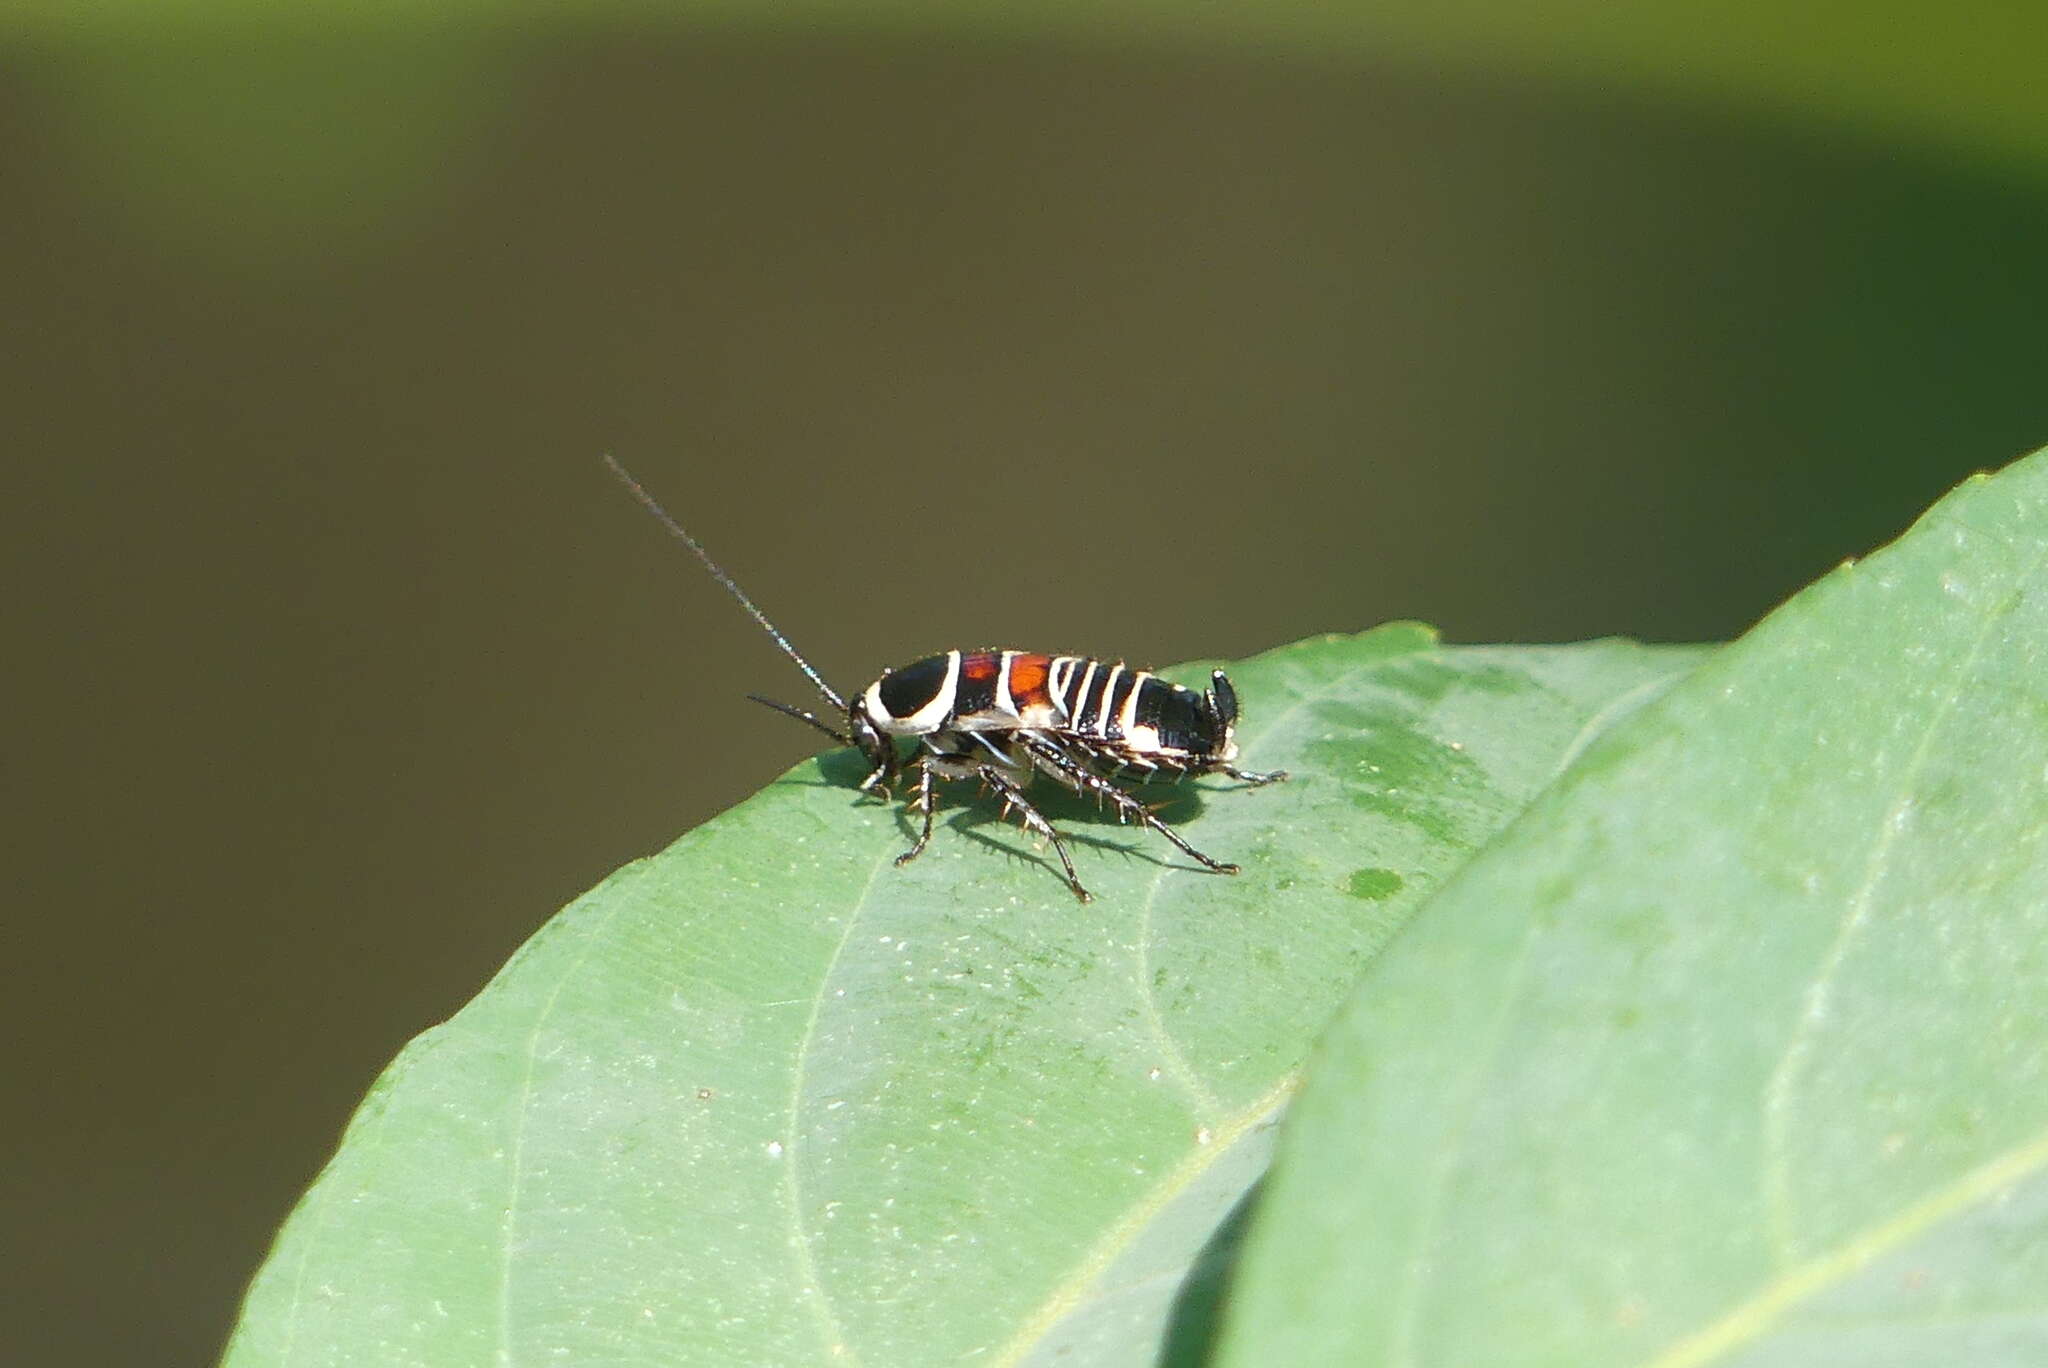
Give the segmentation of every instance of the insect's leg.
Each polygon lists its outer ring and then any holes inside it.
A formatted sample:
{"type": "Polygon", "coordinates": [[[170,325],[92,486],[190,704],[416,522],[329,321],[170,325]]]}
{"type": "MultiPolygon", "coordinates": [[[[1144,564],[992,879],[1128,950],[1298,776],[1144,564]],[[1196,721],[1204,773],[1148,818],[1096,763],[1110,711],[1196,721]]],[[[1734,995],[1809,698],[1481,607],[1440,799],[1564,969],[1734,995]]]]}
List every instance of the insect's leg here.
{"type": "Polygon", "coordinates": [[[1116,807],[1120,821],[1135,821],[1158,832],[1183,852],[1212,871],[1233,874],[1241,872],[1238,865],[1215,860],[1190,845],[1146,805],[1129,793],[1068,756],[1058,746],[1036,739],[1028,739],[1024,742],[1031,754],[1058,778],[1080,791],[1092,794],[1116,807]]]}
{"type": "Polygon", "coordinates": [[[1242,770],[1228,764],[1219,767],[1233,779],[1255,786],[1260,786],[1288,779],[1289,775],[1285,769],[1262,773],[1242,770]]]}
{"type": "Polygon", "coordinates": [[[883,794],[892,793],[896,776],[900,768],[900,760],[892,743],[887,743],[881,756],[875,763],[875,768],[859,783],[857,791],[864,793],[874,792],[878,783],[883,794]]]}
{"type": "Polygon", "coordinates": [[[894,863],[900,867],[915,859],[924,851],[932,836],[936,805],[933,772],[929,766],[918,763],[918,787],[915,804],[922,814],[922,830],[911,848],[897,857],[894,863]]]}
{"type": "Polygon", "coordinates": [[[1003,799],[1005,815],[1015,809],[1022,824],[1029,830],[1048,839],[1062,863],[1069,886],[1082,903],[1092,902],[1092,896],[1079,881],[1072,861],[1063,840],[1055,828],[1026,798],[1022,788],[997,766],[985,764],[979,767],[979,776],[1003,799]]]}

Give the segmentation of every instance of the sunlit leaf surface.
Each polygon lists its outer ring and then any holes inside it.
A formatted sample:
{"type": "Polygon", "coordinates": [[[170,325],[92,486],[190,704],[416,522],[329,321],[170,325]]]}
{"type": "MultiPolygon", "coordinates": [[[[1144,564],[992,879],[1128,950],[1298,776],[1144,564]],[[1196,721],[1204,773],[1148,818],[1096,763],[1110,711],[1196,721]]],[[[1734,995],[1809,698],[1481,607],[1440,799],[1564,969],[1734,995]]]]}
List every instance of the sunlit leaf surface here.
{"type": "Polygon", "coordinates": [[[1827,577],[1610,734],[1429,906],[1367,976],[1316,1063],[1239,1268],[1224,1361],[1233,1364],[1793,1366],[2048,1364],[2048,460],[2038,457],[1953,493],[1895,546],[1827,577]]]}

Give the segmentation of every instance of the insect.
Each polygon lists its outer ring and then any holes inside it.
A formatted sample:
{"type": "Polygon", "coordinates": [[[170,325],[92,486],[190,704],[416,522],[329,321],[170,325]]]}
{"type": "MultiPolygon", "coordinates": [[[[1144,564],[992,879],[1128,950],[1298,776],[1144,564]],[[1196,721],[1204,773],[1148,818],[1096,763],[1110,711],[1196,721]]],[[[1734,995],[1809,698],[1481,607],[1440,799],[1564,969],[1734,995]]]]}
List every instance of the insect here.
{"type": "Polygon", "coordinates": [[[680,540],[810,680],[845,724],[843,730],[805,709],[755,695],[748,698],[800,721],[861,752],[872,768],[858,789],[891,791],[900,777],[915,783],[910,806],[922,819],[914,844],[894,861],[899,867],[922,855],[932,837],[939,780],[977,779],[996,793],[1027,830],[1048,840],[1077,899],[1090,902],[1062,836],[1025,795],[1036,774],[1113,807],[1120,821],[1148,826],[1210,871],[1235,875],[1240,869],[1198,851],[1116,781],[1220,773],[1255,787],[1288,778],[1284,770],[1261,773],[1238,768],[1234,730],[1239,711],[1237,695],[1223,670],[1213,671],[1209,690],[1201,694],[1120,662],[1001,649],[950,650],[889,671],[850,699],[836,692],[689,533],[608,453],[608,467],[674,537],[680,540]],[[898,737],[916,742],[908,758],[899,751],[898,737]]]}

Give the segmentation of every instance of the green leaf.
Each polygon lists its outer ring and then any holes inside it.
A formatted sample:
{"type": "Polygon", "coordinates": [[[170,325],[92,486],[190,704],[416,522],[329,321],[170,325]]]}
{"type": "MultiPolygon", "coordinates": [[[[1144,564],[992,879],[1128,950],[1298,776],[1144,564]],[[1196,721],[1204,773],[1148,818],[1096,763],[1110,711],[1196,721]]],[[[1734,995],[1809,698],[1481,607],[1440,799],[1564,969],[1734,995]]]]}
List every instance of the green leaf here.
{"type": "Polygon", "coordinates": [[[1123,831],[1084,806],[1049,804],[1098,900],[1079,907],[1045,857],[983,802],[954,808],[922,861],[892,869],[909,831],[898,809],[857,797],[845,752],[806,765],[657,857],[631,865],[560,914],[459,1016],[410,1045],[378,1084],[251,1288],[230,1364],[933,1364],[1146,1360],[1172,1328],[1179,1354],[1200,1351],[1206,1294],[1235,1227],[1218,1228],[1264,1169],[1272,1126],[1310,1042],[1361,971],[1413,908],[1599,731],[1696,660],[1696,652],[1610,643],[1531,649],[1438,648],[1427,628],[1397,626],[1296,644],[1235,666],[1247,763],[1290,767],[1294,781],[1257,791],[1207,784],[1182,788],[1168,812],[1197,846],[1245,865],[1237,879],[1202,873],[1156,838],[1123,831]]]}
{"type": "Polygon", "coordinates": [[[1969,481],[1892,547],[1825,578],[1610,734],[1432,902],[1368,975],[1313,1064],[1239,1272],[1222,1358],[1227,1364],[1600,1365],[1983,1365],[2048,1363],[2048,646],[2048,456],[2035,456],[1994,478],[1969,481]]]}

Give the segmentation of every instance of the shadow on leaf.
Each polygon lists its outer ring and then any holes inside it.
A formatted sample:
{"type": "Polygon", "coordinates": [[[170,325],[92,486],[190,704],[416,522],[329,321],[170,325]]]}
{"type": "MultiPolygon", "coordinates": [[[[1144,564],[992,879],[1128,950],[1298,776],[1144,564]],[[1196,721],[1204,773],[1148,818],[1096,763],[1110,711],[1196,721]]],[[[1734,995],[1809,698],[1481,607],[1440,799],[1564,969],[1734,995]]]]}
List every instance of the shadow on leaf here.
{"type": "Polygon", "coordinates": [[[1202,1247],[1176,1293],[1168,1313],[1166,1331],[1156,1368],[1202,1368],[1210,1361],[1239,1248],[1263,1193],[1263,1177],[1244,1193],[1202,1247]]]}

